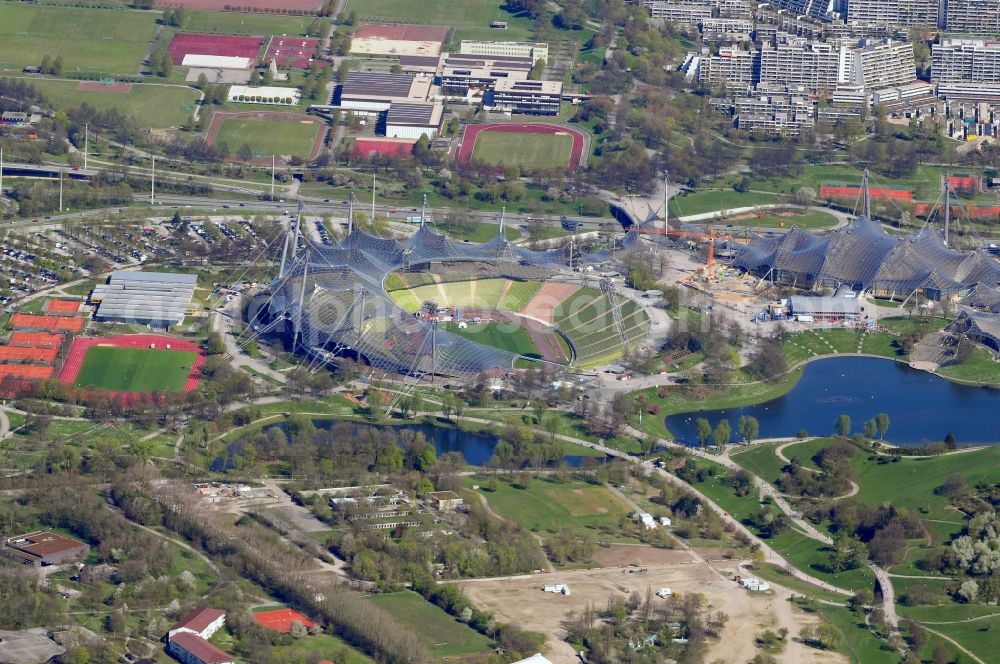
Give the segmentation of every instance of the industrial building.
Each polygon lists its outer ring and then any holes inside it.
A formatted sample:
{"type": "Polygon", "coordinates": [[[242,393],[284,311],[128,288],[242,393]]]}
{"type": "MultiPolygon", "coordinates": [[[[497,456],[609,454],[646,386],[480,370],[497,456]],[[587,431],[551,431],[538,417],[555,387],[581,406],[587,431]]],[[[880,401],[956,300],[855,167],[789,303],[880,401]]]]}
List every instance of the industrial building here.
{"type": "Polygon", "coordinates": [[[542,60],[548,62],[549,56],[548,44],[541,42],[486,41],[462,40],[458,53],[464,55],[474,55],[499,58],[529,58],[533,63],[542,60]]]}
{"type": "Polygon", "coordinates": [[[116,271],[111,276],[107,284],[98,285],[91,293],[90,302],[99,305],[94,320],[120,323],[141,324],[165,328],[181,323],[186,315],[196,313],[191,304],[198,277],[192,274],[148,272],[116,271]]]}
{"type": "Polygon", "coordinates": [[[440,104],[425,104],[393,103],[386,112],[385,125],[385,135],[390,138],[418,139],[425,134],[430,140],[436,136],[440,127],[443,109],[440,104]]]}
{"type": "Polygon", "coordinates": [[[25,564],[37,567],[60,564],[70,561],[85,558],[89,550],[89,546],[83,542],[48,531],[37,531],[22,535],[9,537],[3,540],[0,552],[7,557],[17,560],[25,564]]]}
{"type": "Polygon", "coordinates": [[[499,79],[496,83],[488,103],[498,110],[515,113],[542,115],[558,115],[561,107],[562,95],[562,83],[558,81],[518,81],[506,79],[499,79]]]}
{"type": "Polygon", "coordinates": [[[377,114],[388,110],[392,103],[424,103],[428,98],[433,80],[431,76],[405,73],[349,72],[344,82],[338,89],[334,97],[334,103],[342,109],[369,114],[377,114]]]}

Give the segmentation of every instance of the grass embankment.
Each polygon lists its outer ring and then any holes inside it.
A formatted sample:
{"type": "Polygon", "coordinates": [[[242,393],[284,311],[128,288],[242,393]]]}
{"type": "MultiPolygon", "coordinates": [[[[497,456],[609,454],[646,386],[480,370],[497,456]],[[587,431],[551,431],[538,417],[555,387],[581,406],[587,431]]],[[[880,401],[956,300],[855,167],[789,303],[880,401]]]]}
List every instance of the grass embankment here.
{"type": "Polygon", "coordinates": [[[375,605],[389,613],[403,628],[412,630],[425,644],[431,655],[438,660],[447,659],[488,652],[493,644],[489,639],[448,614],[440,608],[428,602],[417,593],[406,591],[402,592],[372,596],[371,600],[375,605]]]}

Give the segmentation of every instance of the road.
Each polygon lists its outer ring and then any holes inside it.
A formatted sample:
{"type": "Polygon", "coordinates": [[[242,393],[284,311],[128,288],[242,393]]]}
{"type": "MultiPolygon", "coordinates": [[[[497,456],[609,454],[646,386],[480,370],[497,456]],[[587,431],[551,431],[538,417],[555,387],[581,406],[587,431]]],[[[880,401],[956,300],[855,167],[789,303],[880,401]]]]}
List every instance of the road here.
{"type": "Polygon", "coordinates": [[[4,409],[0,408],[0,440],[5,439],[10,433],[10,422],[8,417],[4,409]]]}
{"type": "Polygon", "coordinates": [[[238,343],[233,333],[233,317],[239,310],[239,299],[235,299],[223,309],[214,309],[210,314],[212,328],[213,332],[219,334],[224,343],[227,354],[234,364],[248,366],[255,371],[267,376],[282,384],[286,382],[285,375],[272,369],[262,361],[245,354],[243,350],[238,343]]]}

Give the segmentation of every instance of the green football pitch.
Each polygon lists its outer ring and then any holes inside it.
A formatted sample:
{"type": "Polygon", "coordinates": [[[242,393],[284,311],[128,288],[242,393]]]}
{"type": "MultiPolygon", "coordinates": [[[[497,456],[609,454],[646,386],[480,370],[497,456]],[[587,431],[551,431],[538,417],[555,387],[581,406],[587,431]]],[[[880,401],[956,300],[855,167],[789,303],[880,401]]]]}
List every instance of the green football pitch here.
{"type": "Polygon", "coordinates": [[[75,382],[77,387],[91,387],[112,391],[145,392],[175,392],[183,390],[196,357],[196,352],[158,349],[95,346],[88,350],[75,382]]]}
{"type": "Polygon", "coordinates": [[[489,166],[516,166],[522,168],[551,169],[563,169],[568,166],[572,148],[572,137],[568,135],[500,132],[485,130],[477,135],[472,157],[472,163],[489,166]]]}
{"type": "Polygon", "coordinates": [[[40,64],[44,56],[62,57],[64,75],[77,71],[100,72],[107,74],[137,74],[143,58],[156,30],[157,13],[62,7],[49,7],[25,4],[0,3],[0,65],[19,70],[25,66],[40,64]]]}
{"type": "Polygon", "coordinates": [[[254,154],[268,156],[273,154],[306,157],[310,157],[320,125],[302,115],[302,122],[286,121],[260,120],[244,118],[227,119],[223,122],[215,139],[215,146],[225,142],[231,154],[237,154],[244,143],[249,145],[254,154]]]}
{"type": "Polygon", "coordinates": [[[513,326],[508,323],[496,323],[469,324],[466,329],[461,329],[457,323],[448,323],[445,329],[450,332],[483,345],[514,353],[528,357],[539,358],[540,354],[527,331],[522,326],[513,326]]]}

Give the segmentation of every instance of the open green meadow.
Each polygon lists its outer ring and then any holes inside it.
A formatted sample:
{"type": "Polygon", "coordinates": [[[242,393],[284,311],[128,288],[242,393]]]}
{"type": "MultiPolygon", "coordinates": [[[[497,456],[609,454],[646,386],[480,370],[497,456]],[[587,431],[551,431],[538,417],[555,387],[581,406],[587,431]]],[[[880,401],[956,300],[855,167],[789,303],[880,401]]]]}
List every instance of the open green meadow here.
{"type": "MultiPolygon", "coordinates": [[[[774,453],[779,444],[758,444],[733,453],[732,458],[744,468],[750,472],[769,482],[773,483],[781,475],[781,470],[786,464],[774,453]]],[[[832,442],[831,438],[818,438],[794,444],[784,448],[783,455],[789,459],[797,458],[805,468],[819,469],[812,458],[815,454],[832,442]]]]}
{"type": "Polygon", "coordinates": [[[622,539],[619,521],[630,513],[630,507],[605,487],[577,481],[558,483],[543,479],[536,479],[526,489],[506,482],[500,482],[496,491],[483,493],[492,509],[501,515],[519,523],[533,532],[552,534],[565,529],[581,535],[588,534],[601,541],[617,541],[622,539]]]}
{"type": "Polygon", "coordinates": [[[196,356],[193,351],[179,351],[162,349],[126,348],[103,346],[94,346],[88,350],[75,383],[78,387],[91,387],[112,391],[149,392],[169,392],[183,390],[196,356]]]}
{"type": "Polygon", "coordinates": [[[429,0],[349,0],[345,13],[355,12],[360,22],[384,22],[450,26],[454,28],[454,36],[447,48],[457,50],[461,39],[505,40],[512,41],[529,40],[534,23],[530,18],[513,14],[502,9],[503,4],[497,0],[467,0],[460,3],[440,3],[429,0]],[[508,28],[504,30],[489,29],[490,22],[498,20],[508,22],[508,28]]]}
{"type": "Polygon", "coordinates": [[[149,43],[157,29],[156,20],[159,15],[154,13],[65,7],[49,7],[7,2],[0,4],[0,68],[19,70],[28,65],[39,65],[44,56],[62,57],[64,74],[80,71],[133,75],[137,74],[149,43]]]}
{"type": "Polygon", "coordinates": [[[199,33],[267,36],[274,35],[282,35],[293,36],[304,35],[315,17],[303,16],[252,14],[237,12],[223,12],[193,11],[188,13],[187,19],[182,27],[182,31],[199,33]]]}
{"type": "Polygon", "coordinates": [[[225,120],[222,124],[215,140],[216,146],[224,142],[228,147],[230,153],[237,154],[243,144],[249,145],[254,154],[259,156],[282,155],[309,157],[321,126],[304,115],[301,122],[264,120],[249,118],[234,118],[225,120]]]}
{"type": "Polygon", "coordinates": [[[511,352],[528,357],[539,358],[540,354],[528,333],[520,326],[513,327],[508,323],[493,323],[471,324],[465,329],[460,329],[457,323],[448,323],[445,329],[457,335],[483,345],[511,352]]]}
{"type": "Polygon", "coordinates": [[[1000,364],[993,357],[991,353],[984,348],[976,348],[968,359],[958,364],[941,367],[938,371],[941,375],[963,381],[993,385],[1000,385],[1000,364]]]}
{"type": "Polygon", "coordinates": [[[372,603],[391,614],[400,626],[413,631],[425,644],[431,655],[437,660],[488,652],[492,644],[491,640],[456,619],[437,606],[430,603],[417,593],[406,591],[395,593],[371,596],[372,603]]]}
{"type": "Polygon", "coordinates": [[[572,136],[566,135],[527,133],[511,133],[486,130],[477,135],[472,157],[472,163],[489,166],[514,166],[526,169],[559,169],[568,167],[572,146],[572,136]]]}
{"type": "Polygon", "coordinates": [[[765,211],[763,214],[744,218],[719,220],[735,226],[770,228],[790,228],[794,226],[805,229],[816,229],[831,228],[837,224],[837,218],[825,212],[817,211],[798,212],[785,214],[769,213],[765,211]]]}
{"type": "Polygon", "coordinates": [[[179,126],[189,119],[199,95],[197,91],[187,87],[150,84],[135,84],[129,93],[116,93],[77,90],[77,81],[31,79],[31,83],[52,102],[56,109],[78,108],[84,102],[99,110],[116,109],[135,118],[141,126],[159,129],[179,126]]]}
{"type": "Polygon", "coordinates": [[[671,216],[687,216],[731,209],[778,203],[776,195],[752,192],[741,193],[731,190],[708,190],[671,197],[669,205],[671,216]]]}

